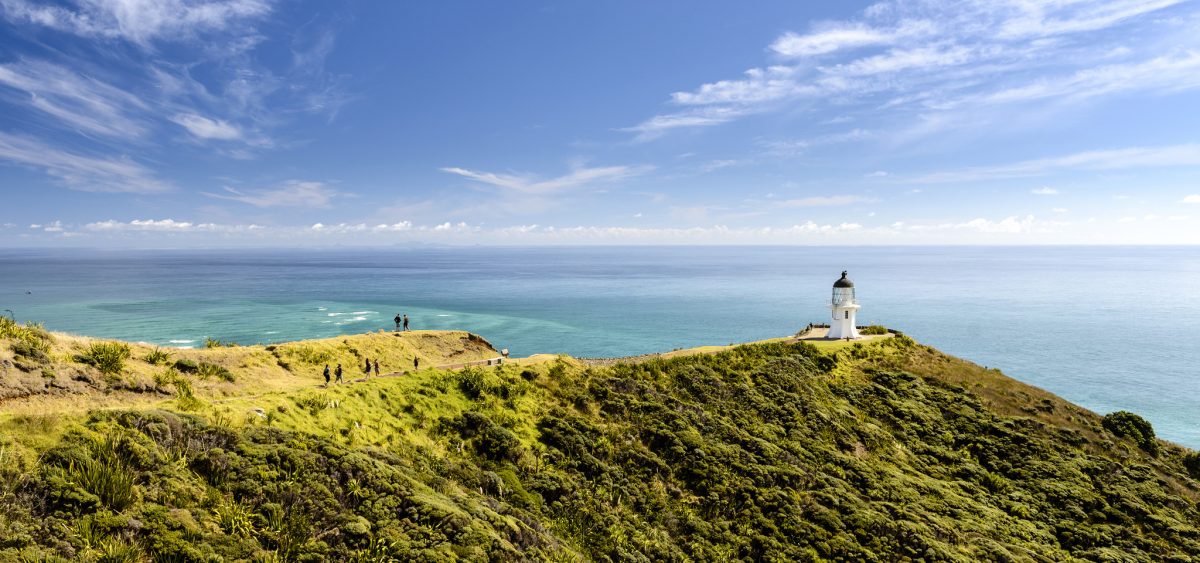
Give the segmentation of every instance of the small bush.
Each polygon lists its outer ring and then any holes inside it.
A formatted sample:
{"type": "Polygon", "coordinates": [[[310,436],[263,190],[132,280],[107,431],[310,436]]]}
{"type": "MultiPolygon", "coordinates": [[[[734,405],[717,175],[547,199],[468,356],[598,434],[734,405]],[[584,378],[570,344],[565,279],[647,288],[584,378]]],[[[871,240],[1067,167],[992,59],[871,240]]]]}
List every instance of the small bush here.
{"type": "Polygon", "coordinates": [[[185,359],[179,359],[174,364],[175,369],[182,373],[194,374],[199,371],[199,364],[193,360],[185,359]]]}
{"type": "Polygon", "coordinates": [[[203,402],[196,398],[190,383],[185,377],[176,377],[172,383],[176,390],[178,404],[181,410],[188,411],[193,411],[198,409],[203,406],[203,402]]]}
{"type": "Polygon", "coordinates": [[[294,398],[295,403],[301,408],[308,410],[310,414],[314,416],[324,409],[328,406],[328,400],[319,395],[306,395],[306,396],[294,398]]]}
{"type": "Polygon", "coordinates": [[[223,341],[218,339],[210,338],[206,338],[205,345],[206,348],[235,347],[239,344],[231,341],[223,341]]]}
{"type": "Polygon", "coordinates": [[[1101,422],[1104,428],[1118,437],[1126,437],[1130,439],[1142,449],[1148,453],[1155,454],[1159,451],[1153,428],[1149,422],[1136,414],[1126,411],[1118,411],[1104,416],[1101,422]]]}
{"type": "Polygon", "coordinates": [[[43,341],[33,341],[19,340],[11,345],[11,349],[16,356],[20,357],[40,363],[46,363],[50,359],[48,354],[49,348],[48,344],[43,341]]]}
{"type": "Polygon", "coordinates": [[[216,377],[228,382],[234,382],[235,378],[231,371],[220,365],[204,362],[198,364],[196,373],[201,377],[216,377]]]}
{"type": "Polygon", "coordinates": [[[0,338],[6,338],[15,340],[11,348],[16,355],[40,362],[47,361],[53,338],[40,324],[27,323],[23,324],[14,321],[7,317],[0,317],[0,338]]]}
{"type": "Polygon", "coordinates": [[[861,328],[858,332],[862,335],[880,335],[887,334],[888,330],[885,326],[879,325],[872,325],[861,328]]]}
{"type": "Polygon", "coordinates": [[[170,361],[171,355],[169,352],[164,351],[159,348],[156,348],[145,356],[144,361],[153,365],[166,365],[170,361]]]}
{"type": "Polygon", "coordinates": [[[1191,452],[1183,456],[1183,466],[1191,477],[1200,481],[1200,452],[1191,452]]]}
{"type": "Polygon", "coordinates": [[[124,370],[124,361],[131,357],[131,350],[127,344],[119,342],[96,342],[91,344],[85,353],[78,358],[81,362],[94,366],[102,373],[108,375],[118,375],[124,370]]]}

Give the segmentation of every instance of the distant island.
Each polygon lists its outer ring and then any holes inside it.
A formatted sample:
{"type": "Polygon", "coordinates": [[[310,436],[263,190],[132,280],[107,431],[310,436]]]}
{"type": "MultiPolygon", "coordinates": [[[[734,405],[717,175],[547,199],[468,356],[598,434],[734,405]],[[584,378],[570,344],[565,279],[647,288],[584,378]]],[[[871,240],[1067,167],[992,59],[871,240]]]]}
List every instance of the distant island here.
{"type": "Polygon", "coordinates": [[[271,345],[237,346],[211,340],[204,349],[171,349],[57,333],[6,319],[0,322],[0,561],[517,561],[760,561],[1036,561],[1041,560],[1188,561],[1200,555],[1200,454],[1156,438],[1150,424],[1134,413],[1095,414],[1049,393],[877,326],[861,340],[824,339],[819,331],[742,345],[714,346],[632,358],[580,359],[555,354],[509,359],[483,338],[463,331],[388,331],[271,345]],[[345,382],[326,385],[322,369],[341,364],[345,382]],[[367,360],[380,364],[379,376],[365,371],[367,360]]]}

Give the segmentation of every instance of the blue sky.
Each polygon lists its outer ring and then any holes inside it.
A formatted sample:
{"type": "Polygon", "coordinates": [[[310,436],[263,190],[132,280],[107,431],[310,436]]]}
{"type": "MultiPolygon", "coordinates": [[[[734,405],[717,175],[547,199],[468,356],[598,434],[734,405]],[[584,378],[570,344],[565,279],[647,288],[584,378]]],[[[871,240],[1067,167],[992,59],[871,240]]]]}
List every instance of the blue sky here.
{"type": "Polygon", "coordinates": [[[789,2],[277,2],[270,0],[0,0],[0,246],[321,246],[345,244],[899,244],[1200,243],[1200,6],[1195,2],[1164,0],[789,2]]]}

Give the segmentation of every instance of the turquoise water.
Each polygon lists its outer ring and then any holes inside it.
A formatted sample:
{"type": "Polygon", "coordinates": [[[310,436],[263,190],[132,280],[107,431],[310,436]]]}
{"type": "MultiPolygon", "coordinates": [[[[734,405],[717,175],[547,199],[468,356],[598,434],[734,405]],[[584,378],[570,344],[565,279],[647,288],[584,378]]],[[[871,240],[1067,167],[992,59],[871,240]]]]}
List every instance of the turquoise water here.
{"type": "Polygon", "coordinates": [[[863,305],[859,324],[884,323],[945,351],[987,365],[1102,413],[1127,408],[1148,417],[1162,437],[1200,448],[1200,247],[877,247],[873,248],[767,247],[606,247],[602,248],[486,248],[288,251],[94,251],[0,250],[0,309],[12,309],[18,319],[44,321],[49,329],[176,346],[197,346],[208,337],[245,343],[282,341],[391,328],[394,313],[408,313],[414,329],[470,329],[516,355],[558,351],[580,356],[621,356],[706,344],[724,344],[791,334],[807,323],[825,321],[831,283],[847,268],[863,305]]]}

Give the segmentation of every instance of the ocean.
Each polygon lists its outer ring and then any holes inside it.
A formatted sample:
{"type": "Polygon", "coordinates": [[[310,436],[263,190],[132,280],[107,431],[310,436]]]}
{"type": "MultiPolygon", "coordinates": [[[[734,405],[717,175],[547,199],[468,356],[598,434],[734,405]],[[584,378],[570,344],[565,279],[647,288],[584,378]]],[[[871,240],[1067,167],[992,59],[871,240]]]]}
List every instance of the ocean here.
{"type": "Polygon", "coordinates": [[[152,251],[80,250],[0,250],[0,313],[43,323],[52,330],[182,347],[203,346],[206,337],[241,343],[264,343],[391,329],[395,313],[408,314],[414,329],[460,329],[475,332],[516,356],[545,352],[588,357],[625,356],[709,344],[727,344],[792,334],[810,322],[825,322],[832,283],[847,269],[862,303],[858,324],[884,324],[949,353],[992,367],[1101,413],[1126,409],[1150,419],[1160,436],[1194,448],[1200,447],[1200,247],[607,247],[471,248],[152,251]]]}

